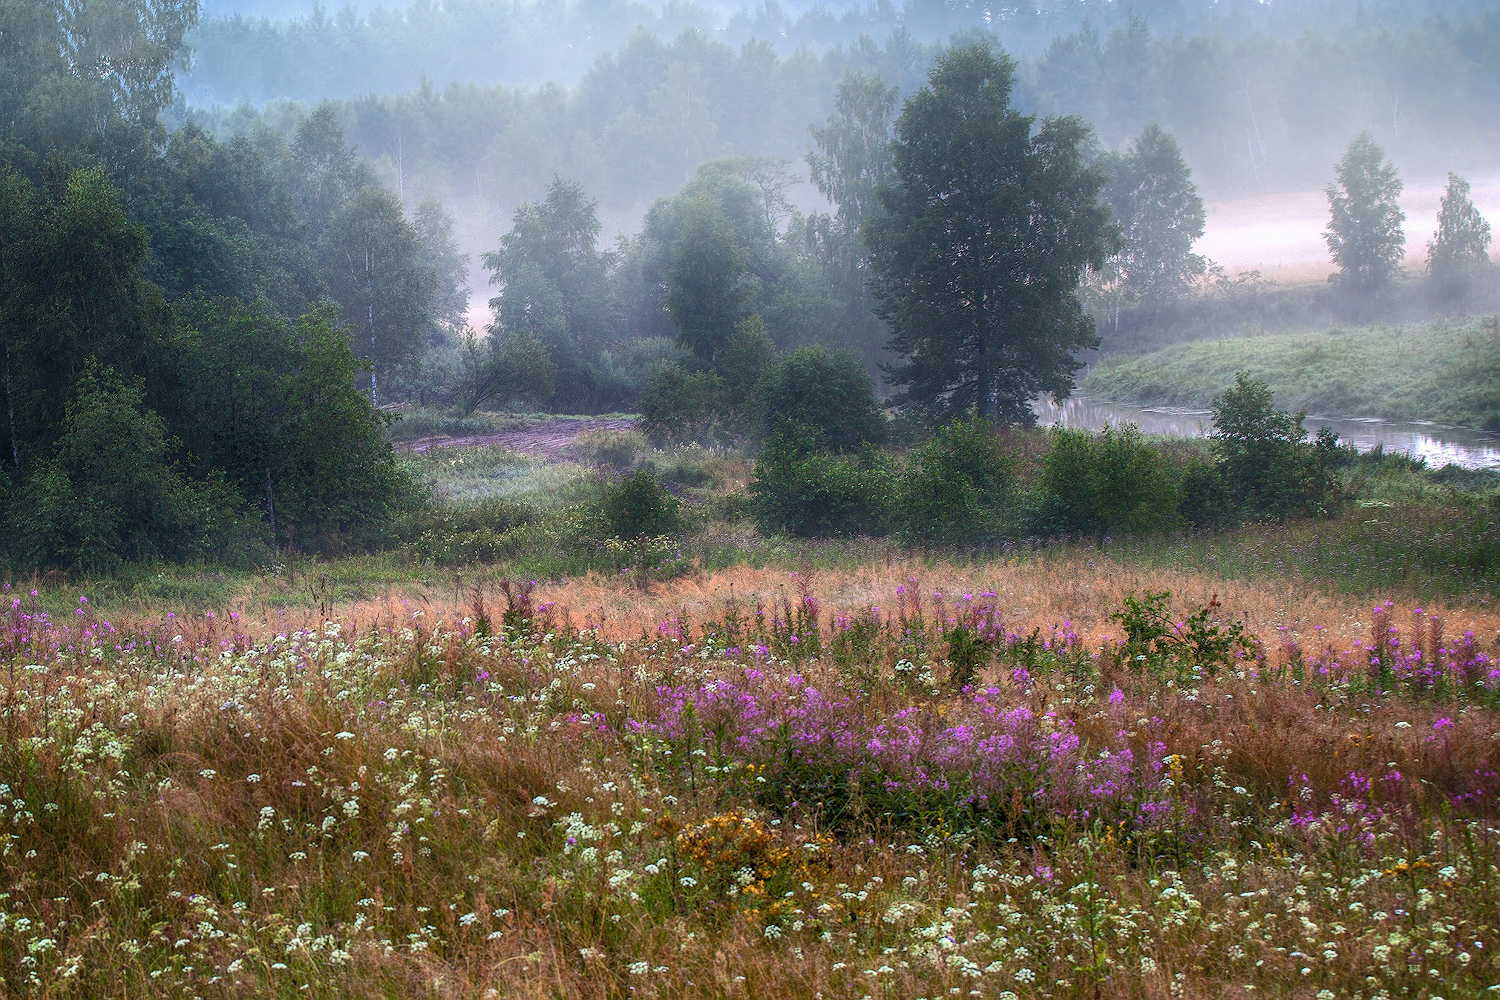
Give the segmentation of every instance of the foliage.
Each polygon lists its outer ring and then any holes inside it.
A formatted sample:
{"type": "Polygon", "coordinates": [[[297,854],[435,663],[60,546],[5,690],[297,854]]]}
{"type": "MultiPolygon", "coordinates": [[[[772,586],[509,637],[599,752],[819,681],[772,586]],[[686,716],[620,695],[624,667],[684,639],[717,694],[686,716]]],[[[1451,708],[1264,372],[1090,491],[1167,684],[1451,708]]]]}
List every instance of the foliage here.
{"type": "Polygon", "coordinates": [[[1107,157],[1104,162],[1110,176],[1102,191],[1102,198],[1113,210],[1124,239],[1123,249],[1106,267],[1117,274],[1122,296],[1126,301],[1145,302],[1157,308],[1185,292],[1205,271],[1205,258],[1192,252],[1192,244],[1203,236],[1206,214],[1189,170],[1173,137],[1156,125],[1149,125],[1123,152],[1107,157]]]}
{"type": "Polygon", "coordinates": [[[784,355],[768,366],[754,390],[760,436],[769,438],[785,420],[819,431],[823,446],[835,452],[852,452],[868,444],[878,444],[886,440],[886,422],[875,396],[873,382],[850,352],[810,345],[784,355]]]}
{"type": "Polygon", "coordinates": [[[441,566],[456,566],[496,562],[510,551],[505,535],[514,528],[535,523],[537,516],[536,510],[527,503],[501,498],[487,498],[479,501],[414,504],[403,510],[392,526],[392,536],[419,560],[441,566]]]}
{"type": "Polygon", "coordinates": [[[679,340],[703,365],[713,365],[733,332],[747,314],[750,301],[747,270],[750,254],[738,244],[734,230],[715,204],[704,196],[689,199],[683,211],[682,226],[671,248],[671,262],[667,272],[667,292],[663,302],[678,331],[679,340]]]}
{"type": "Polygon", "coordinates": [[[570,449],[582,462],[622,471],[629,469],[646,450],[648,443],[643,434],[635,430],[623,431],[602,430],[586,432],[575,437],[570,449]]]}
{"type": "Polygon", "coordinates": [[[830,455],[822,451],[823,439],[821,430],[785,420],[766,442],[756,459],[750,487],[751,511],[759,527],[767,533],[782,532],[801,537],[827,537],[883,534],[887,529],[893,484],[891,472],[875,452],[867,451],[859,457],[830,455]]]}
{"type": "Polygon", "coordinates": [[[1384,151],[1369,132],[1362,132],[1352,140],[1344,155],[1335,167],[1337,181],[1326,188],[1331,217],[1324,239],[1339,270],[1332,278],[1353,291],[1366,292],[1384,287],[1396,272],[1405,251],[1402,227],[1405,216],[1398,203],[1403,186],[1395,166],[1386,161],[1384,151]]]}
{"type": "Polygon", "coordinates": [[[993,427],[974,413],[966,420],[955,419],[940,429],[933,440],[912,455],[901,475],[899,501],[902,536],[910,540],[949,545],[973,545],[996,541],[1014,529],[1019,497],[1014,455],[1007,453],[993,427]]]}
{"type": "Polygon", "coordinates": [[[806,155],[813,180],[823,195],[837,207],[838,222],[843,230],[855,234],[864,220],[879,212],[876,191],[894,180],[890,144],[891,121],[897,104],[898,89],[887,85],[882,78],[851,71],[840,81],[834,97],[834,110],[825,125],[810,128],[816,149],[806,155]]]}
{"type": "Polygon", "coordinates": [[[1449,172],[1447,187],[1441,199],[1437,222],[1438,226],[1433,238],[1427,245],[1427,267],[1430,275],[1444,293],[1451,295],[1463,291],[1469,281],[1488,272],[1492,267],[1488,250],[1491,239],[1491,227],[1471,201],[1469,181],[1449,172]]]}
{"type": "Polygon", "coordinates": [[[690,371],[677,362],[668,360],[655,363],[648,371],[640,395],[641,430],[657,445],[675,441],[691,441],[711,437],[719,427],[718,417],[723,408],[724,386],[721,377],[713,370],[690,371]]]}
{"type": "Polygon", "coordinates": [[[426,262],[418,234],[405,217],[401,202],[389,191],[371,186],[359,189],[331,215],[319,242],[319,254],[328,288],[341,307],[340,319],[352,334],[356,352],[370,367],[371,404],[378,405],[378,379],[411,362],[423,346],[422,337],[434,324],[433,306],[440,293],[436,271],[426,262]]]}
{"type": "Polygon", "coordinates": [[[1302,413],[1292,414],[1274,409],[1270,386],[1243,373],[1237,374],[1235,384],[1214,400],[1213,446],[1225,484],[1238,503],[1253,514],[1274,517],[1326,511],[1339,505],[1338,489],[1331,479],[1331,468],[1337,457],[1337,437],[1320,432],[1315,444],[1307,443],[1302,413]]]}
{"type": "Polygon", "coordinates": [[[1174,526],[1180,497],[1161,450],[1145,441],[1134,425],[1109,426],[1096,435],[1078,429],[1060,428],[1053,431],[1036,488],[1036,514],[1043,533],[1073,535],[1098,539],[1111,534],[1140,535],[1174,526]]]}
{"type": "Polygon", "coordinates": [[[232,510],[213,511],[214,503],[228,500],[221,491],[192,487],[169,463],[169,445],[161,419],[145,408],[141,385],[123,382],[113,371],[90,368],[82,374],[69,398],[54,457],[36,470],[11,515],[20,532],[12,549],[23,565],[61,565],[69,568],[109,571],[125,562],[208,554],[213,540],[202,537],[217,517],[232,516],[232,510]]]}
{"type": "Polygon", "coordinates": [[[560,376],[546,391],[533,392],[531,397],[569,413],[614,409],[620,401],[619,389],[599,366],[599,354],[614,334],[616,319],[609,274],[614,257],[597,249],[601,226],[597,217],[597,203],[585,196],[581,186],[554,176],[543,203],[526,202],[515,210],[511,230],[501,238],[499,249],[485,254],[483,261],[499,291],[489,302],[495,316],[493,332],[506,338],[523,337],[544,345],[560,376]]]}
{"type": "Polygon", "coordinates": [[[1221,624],[1221,606],[1216,593],[1208,602],[1180,621],[1174,620],[1170,591],[1148,592],[1141,599],[1132,594],[1125,596],[1123,608],[1111,615],[1111,620],[1120,623],[1125,632],[1125,638],[1116,655],[1127,664],[1158,670],[1173,660],[1188,679],[1199,679],[1204,671],[1210,676],[1255,652],[1253,639],[1242,622],[1230,621],[1221,624]]]}
{"type": "Polygon", "coordinates": [[[681,525],[680,502],[663,488],[654,470],[650,468],[641,468],[630,474],[604,481],[599,509],[607,534],[627,541],[647,537],[671,536],[681,525]]]}
{"type": "Polygon", "coordinates": [[[482,341],[472,329],[464,329],[458,348],[460,371],[454,385],[454,392],[464,415],[471,415],[483,405],[492,404],[505,407],[528,401],[541,401],[551,395],[558,380],[558,371],[544,343],[536,336],[524,330],[507,333],[493,332],[482,341]]]}
{"type": "Polygon", "coordinates": [[[1076,119],[1049,119],[1040,124],[1010,107],[1015,65],[982,45],[954,48],[940,57],[925,86],[906,101],[895,126],[894,183],[879,192],[882,213],[866,222],[877,298],[892,330],[891,348],[902,359],[887,378],[902,389],[896,401],[940,417],[976,408],[982,416],[1008,422],[1031,423],[1030,399],[1045,391],[1064,397],[1073,387],[1074,351],[1096,343],[1092,324],[1074,294],[1087,267],[1100,267],[1118,237],[1097,197],[1105,176],[1082,159],[1088,128],[1076,119]]]}

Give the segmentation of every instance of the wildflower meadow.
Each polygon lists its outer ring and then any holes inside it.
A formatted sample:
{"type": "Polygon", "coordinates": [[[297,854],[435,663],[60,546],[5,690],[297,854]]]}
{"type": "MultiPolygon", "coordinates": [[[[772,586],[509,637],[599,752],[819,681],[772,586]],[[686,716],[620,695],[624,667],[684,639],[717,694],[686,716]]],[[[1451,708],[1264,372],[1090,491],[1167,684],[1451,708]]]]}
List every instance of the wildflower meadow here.
{"type": "Polygon", "coordinates": [[[808,582],[791,579],[776,594],[724,598],[635,631],[579,617],[527,583],[473,589],[464,608],[400,603],[339,618],[243,620],[237,614],[108,621],[83,600],[65,620],[18,592],[5,613],[0,791],[0,973],[6,995],[49,997],[991,997],[1480,997],[1500,984],[1495,866],[1500,845],[1500,652],[1491,636],[1448,626],[1441,614],[1387,604],[1364,609],[1361,634],[1259,635],[1218,601],[1135,593],[1091,628],[1019,626],[994,591],[939,592],[909,578],[880,605],[826,607],[808,582]]]}

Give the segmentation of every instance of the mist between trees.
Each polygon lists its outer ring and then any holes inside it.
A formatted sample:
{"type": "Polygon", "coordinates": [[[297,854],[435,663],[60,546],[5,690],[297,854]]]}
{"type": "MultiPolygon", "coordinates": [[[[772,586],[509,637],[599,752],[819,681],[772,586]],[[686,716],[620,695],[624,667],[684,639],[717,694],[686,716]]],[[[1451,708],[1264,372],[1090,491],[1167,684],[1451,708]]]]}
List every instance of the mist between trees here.
{"type": "MultiPolygon", "coordinates": [[[[825,472],[855,489],[884,459],[846,457],[889,441],[918,444],[956,418],[1029,425],[1033,396],[1069,392],[1102,319],[1117,337],[1134,325],[1170,326],[1256,286],[1221,275],[1191,249],[1205,218],[1188,158],[1167,126],[1100,138],[1084,118],[1030,113],[1061,66],[1133,66],[1144,83],[1110,129],[1163,112],[1183,91],[1162,81],[1194,40],[1160,38],[1132,19],[1099,40],[1085,27],[1019,63],[981,34],[930,47],[909,34],[781,59],[763,45],[734,50],[698,32],[667,43],[640,33],[569,92],[465,89],[215,116],[182,114],[173,77],[197,13],[192,5],[141,0],[115,6],[27,5],[3,7],[10,57],[0,72],[0,326],[4,339],[6,564],[13,567],[107,568],[142,559],[235,560],[271,565],[287,547],[339,553],[428,536],[449,522],[386,440],[392,407],[442,409],[459,421],[482,409],[529,407],[582,414],[636,409],[653,439],[765,450],[757,481],[825,472]],[[477,259],[488,286],[474,290],[453,217],[423,191],[451,194],[473,174],[480,203],[487,177],[538,184],[477,259]],[[637,200],[665,185],[632,234],[605,249],[597,191],[637,200]],[[578,174],[551,171],[561,134],[576,153],[597,134],[625,144],[578,174]],[[779,130],[800,134],[799,159],[726,154],[779,130]],[[480,331],[466,324],[470,296],[490,291],[493,322],[480,331]],[[802,211],[794,197],[807,175],[831,210],[802,211]],[[361,155],[379,121],[392,143],[375,162],[361,155]]],[[[1374,136],[1361,133],[1335,168],[1328,244],[1344,276],[1329,299],[1350,310],[1386,309],[1394,276],[1397,175],[1374,136]]],[[[1431,253],[1434,302],[1491,294],[1487,228],[1454,175],[1431,253]]],[[[997,519],[989,530],[1075,531],[1071,521],[997,519]]],[[[1449,38],[1447,22],[1391,23],[1412,38],[1449,38]]],[[[765,530],[802,530],[768,513],[766,486],[756,501],[765,530]]],[[[532,514],[506,510],[504,531],[535,523],[532,514]]],[[[581,535],[605,540],[596,504],[581,535]]],[[[1311,445],[1266,423],[1299,456],[1311,445]]],[[[1294,54],[1272,35],[1253,36],[1284,58],[1294,54]]]]}
{"type": "Polygon", "coordinates": [[[218,134],[249,131],[261,119],[287,133],[312,103],[331,97],[352,142],[406,198],[432,193],[493,229],[523,200],[539,198],[554,172],[578,182],[599,199],[612,229],[628,230],[653,198],[675,191],[701,162],[728,154],[801,160],[809,128],[831,112],[837,85],[849,70],[880,77],[904,97],[920,85],[933,58],[955,32],[982,33],[1019,58],[1014,103],[1028,114],[1079,114],[1113,148],[1156,122],[1176,137],[1201,184],[1218,194],[1320,184],[1350,135],[1369,128],[1409,170],[1475,169],[1496,139],[1491,107],[1500,90],[1494,55],[1500,16],[1483,5],[1172,3],[1128,5],[1048,3],[1039,17],[1016,8],[923,4],[797,17],[771,7],[718,24],[711,12],[675,6],[665,15],[624,5],[548,8],[546,26],[528,5],[455,4],[332,19],[318,15],[287,21],[211,19],[196,32],[196,67],[184,84],[195,115],[218,134]],[[1468,163],[1443,162],[1436,149],[1469,148],[1468,163]]]}

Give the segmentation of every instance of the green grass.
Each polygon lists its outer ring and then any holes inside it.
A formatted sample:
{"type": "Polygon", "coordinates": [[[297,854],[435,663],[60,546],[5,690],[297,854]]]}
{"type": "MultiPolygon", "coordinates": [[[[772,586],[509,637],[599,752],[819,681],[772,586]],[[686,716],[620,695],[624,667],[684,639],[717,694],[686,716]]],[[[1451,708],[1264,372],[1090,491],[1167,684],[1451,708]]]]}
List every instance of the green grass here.
{"type": "Polygon", "coordinates": [[[1500,316],[1490,316],[1396,327],[1377,326],[1272,334],[1183,343],[1138,356],[1106,356],[1084,378],[1081,390],[1092,396],[1115,401],[1205,407],[1230,384],[1239,370],[1266,381],[1276,394],[1278,405],[1322,415],[1432,421],[1463,426],[1500,425],[1500,316]]]}

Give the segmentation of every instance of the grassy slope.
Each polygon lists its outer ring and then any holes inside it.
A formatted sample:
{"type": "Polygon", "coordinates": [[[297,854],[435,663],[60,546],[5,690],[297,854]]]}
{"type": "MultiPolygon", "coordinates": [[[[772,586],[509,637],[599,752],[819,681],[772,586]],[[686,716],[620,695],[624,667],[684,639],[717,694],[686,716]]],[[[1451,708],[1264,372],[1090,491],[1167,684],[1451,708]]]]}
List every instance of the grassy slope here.
{"type": "Polygon", "coordinates": [[[1378,417],[1478,426],[1500,417],[1500,317],[1489,317],[1398,327],[1379,326],[1263,335],[1179,344],[1136,357],[1106,357],[1083,379],[1083,392],[1111,400],[1204,407],[1243,370],[1270,383],[1281,405],[1324,415],[1378,417]]]}

